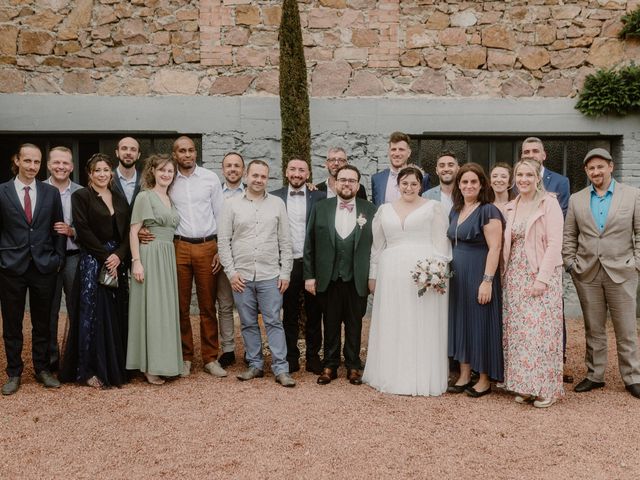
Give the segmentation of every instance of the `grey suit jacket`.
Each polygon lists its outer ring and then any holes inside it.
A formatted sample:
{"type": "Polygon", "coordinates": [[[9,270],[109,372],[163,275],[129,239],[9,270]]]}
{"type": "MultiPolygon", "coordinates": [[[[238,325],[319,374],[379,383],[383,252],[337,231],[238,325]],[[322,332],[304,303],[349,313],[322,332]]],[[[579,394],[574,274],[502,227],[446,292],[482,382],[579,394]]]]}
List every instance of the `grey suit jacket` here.
{"type": "Polygon", "coordinates": [[[423,193],[422,196],[424,198],[439,201],[441,201],[441,189],[440,185],[437,186],[432,188],[423,193]]]}
{"type": "Polygon", "coordinates": [[[590,206],[591,191],[590,186],[574,194],[570,198],[564,229],[562,256],[564,265],[581,281],[588,282],[592,281],[601,265],[612,280],[616,283],[621,283],[637,274],[640,269],[640,189],[616,182],[604,230],[600,232],[595,223],[590,206]]]}

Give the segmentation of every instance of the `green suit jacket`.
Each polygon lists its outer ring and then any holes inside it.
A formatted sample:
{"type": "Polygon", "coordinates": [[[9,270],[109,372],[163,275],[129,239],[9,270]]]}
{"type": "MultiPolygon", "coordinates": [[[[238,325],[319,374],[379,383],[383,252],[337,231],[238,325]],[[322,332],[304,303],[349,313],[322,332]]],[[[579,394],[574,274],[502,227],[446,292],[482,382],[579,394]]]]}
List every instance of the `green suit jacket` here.
{"type": "MultiPolygon", "coordinates": [[[[304,250],[304,280],[316,279],[316,291],[322,292],[326,291],[331,280],[336,253],[335,242],[336,238],[335,217],[337,202],[337,196],[317,203],[312,211],[308,222],[304,250]]],[[[368,282],[372,236],[372,222],[377,208],[370,202],[356,197],[356,216],[359,220],[355,228],[355,235],[353,264],[354,281],[356,289],[359,295],[364,297],[368,295],[368,282]]]]}

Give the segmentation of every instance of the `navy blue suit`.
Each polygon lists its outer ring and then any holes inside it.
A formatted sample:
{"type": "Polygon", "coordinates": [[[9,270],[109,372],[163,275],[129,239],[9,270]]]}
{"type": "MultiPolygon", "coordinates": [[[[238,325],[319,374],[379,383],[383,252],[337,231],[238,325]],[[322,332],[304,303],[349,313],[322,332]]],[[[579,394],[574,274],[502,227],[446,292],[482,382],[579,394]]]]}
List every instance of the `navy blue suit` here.
{"type": "MultiPolygon", "coordinates": [[[[385,199],[387,184],[390,172],[390,168],[387,168],[371,176],[372,198],[372,203],[378,207],[385,203],[385,199]]],[[[430,187],[430,179],[429,174],[425,173],[423,179],[421,193],[427,191],[430,187]]]]}
{"type": "Polygon", "coordinates": [[[548,192],[555,193],[562,210],[564,218],[566,217],[570,193],[570,186],[569,179],[566,177],[546,168],[544,169],[543,184],[545,188],[548,192]]]}
{"type": "Polygon", "coordinates": [[[7,373],[9,377],[20,377],[23,370],[22,354],[23,338],[22,329],[26,296],[29,291],[32,331],[32,358],[36,374],[49,369],[50,315],[52,300],[58,272],[65,262],[66,237],[57,234],[53,228],[54,223],[64,221],[61,199],[57,188],[36,180],[32,186],[36,192],[35,206],[31,223],[27,222],[26,214],[18,196],[13,179],[0,185],[0,297],[3,322],[3,335],[7,360],[7,373]]]}
{"type": "MultiPolygon", "coordinates": [[[[283,296],[283,324],[287,346],[287,360],[291,369],[296,370],[299,366],[300,351],[297,345],[299,326],[299,300],[301,292],[304,292],[306,320],[305,335],[307,364],[309,359],[315,358],[319,359],[319,354],[322,344],[322,330],[321,326],[322,318],[321,309],[317,302],[316,297],[305,291],[304,285],[302,257],[295,258],[290,278],[290,283],[283,296]]],[[[306,190],[306,216],[305,225],[308,221],[312,210],[317,202],[326,198],[326,193],[318,190],[312,191],[306,190]]],[[[288,205],[288,187],[284,187],[270,193],[279,197],[288,205]]]]}
{"type": "MultiPolygon", "coordinates": [[[[129,205],[130,207],[130,212],[132,211],[135,200],[137,195],[141,189],[141,182],[142,172],[139,170],[135,170],[137,171],[136,178],[136,185],[132,197],[132,199],[129,205]]],[[[123,198],[127,198],[123,187],[117,172],[117,168],[113,170],[113,185],[117,191],[121,194],[123,198]]]]}

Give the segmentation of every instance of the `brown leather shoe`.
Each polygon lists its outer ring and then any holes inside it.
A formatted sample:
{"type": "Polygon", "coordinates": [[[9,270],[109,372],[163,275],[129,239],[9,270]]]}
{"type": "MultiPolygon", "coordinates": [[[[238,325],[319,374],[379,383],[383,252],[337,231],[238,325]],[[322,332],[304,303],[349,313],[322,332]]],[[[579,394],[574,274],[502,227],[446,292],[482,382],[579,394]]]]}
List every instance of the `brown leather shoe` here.
{"type": "Polygon", "coordinates": [[[348,369],[347,372],[347,378],[352,385],[361,385],[362,383],[362,374],[359,370],[353,369],[348,369]]]}
{"type": "Polygon", "coordinates": [[[318,384],[323,385],[329,384],[331,381],[337,378],[337,374],[336,371],[330,368],[324,368],[322,374],[318,377],[317,382],[318,384]]]}

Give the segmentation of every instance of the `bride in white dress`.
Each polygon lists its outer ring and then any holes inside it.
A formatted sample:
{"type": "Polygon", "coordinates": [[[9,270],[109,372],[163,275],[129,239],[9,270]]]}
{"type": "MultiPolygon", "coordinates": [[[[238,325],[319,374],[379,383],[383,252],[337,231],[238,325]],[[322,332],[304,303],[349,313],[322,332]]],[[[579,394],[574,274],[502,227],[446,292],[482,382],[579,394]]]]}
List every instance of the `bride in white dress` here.
{"type": "Polygon", "coordinates": [[[448,378],[447,335],[448,293],[440,294],[430,290],[420,297],[410,272],[414,270],[418,261],[427,258],[451,259],[451,246],[446,234],[449,222],[441,202],[421,198],[419,193],[423,175],[417,167],[406,167],[398,173],[399,200],[380,206],[373,220],[373,241],[369,281],[370,290],[374,293],[374,299],[367,358],[362,381],[382,392],[409,395],[436,396],[446,391],[448,378]]]}

